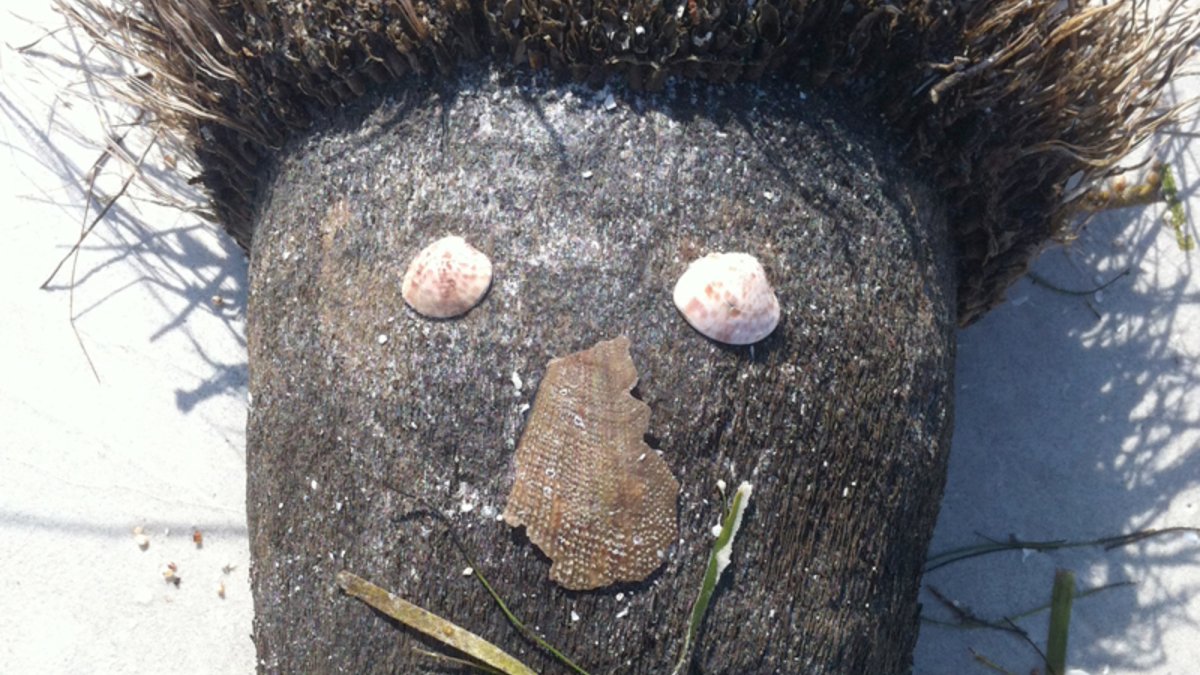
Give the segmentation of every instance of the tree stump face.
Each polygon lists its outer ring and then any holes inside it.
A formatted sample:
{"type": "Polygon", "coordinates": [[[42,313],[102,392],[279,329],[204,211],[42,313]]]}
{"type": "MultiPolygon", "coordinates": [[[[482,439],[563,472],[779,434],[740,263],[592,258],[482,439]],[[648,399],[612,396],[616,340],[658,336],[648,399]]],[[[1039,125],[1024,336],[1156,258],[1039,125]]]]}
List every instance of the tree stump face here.
{"type": "Polygon", "coordinates": [[[824,102],[781,83],[711,89],[690,85],[656,98],[629,97],[478,72],[438,91],[417,83],[364,103],[284,152],[256,226],[251,273],[249,483],[256,641],[263,668],[272,671],[427,672],[439,665],[411,651],[431,644],[335,590],[334,575],[346,568],[502,646],[540,672],[558,672],[544,654],[518,636],[472,577],[439,523],[389,482],[444,513],[516,614],[593,673],[668,673],[677,655],[722,509],[715,481],[754,483],[754,493],[727,573],[700,634],[694,669],[706,673],[900,672],[908,661],[916,633],[918,576],[940,497],[949,442],[954,283],[947,226],[931,196],[841,102],[824,102]],[[514,477],[514,454],[549,360],[624,335],[639,373],[635,394],[650,408],[647,438],[680,484],[677,536],[661,567],[644,582],[569,592],[549,579],[550,559],[500,518],[514,477]],[[752,346],[719,345],[692,329],[674,307],[671,288],[693,259],[719,251],[748,251],[761,261],[780,301],[782,320],[772,335],[752,346]],[[412,312],[400,294],[406,266],[423,247],[445,235],[460,235],[491,258],[494,281],[480,304],[458,319],[431,320],[412,312]]]}

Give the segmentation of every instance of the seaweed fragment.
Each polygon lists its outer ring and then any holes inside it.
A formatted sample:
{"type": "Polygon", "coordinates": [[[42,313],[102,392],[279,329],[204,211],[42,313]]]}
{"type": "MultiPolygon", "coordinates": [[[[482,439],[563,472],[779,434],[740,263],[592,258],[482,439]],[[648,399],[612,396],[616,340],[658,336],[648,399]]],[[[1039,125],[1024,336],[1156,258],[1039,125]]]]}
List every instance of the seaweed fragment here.
{"type": "Polygon", "coordinates": [[[1161,191],[1167,204],[1167,212],[1164,218],[1174,232],[1179,249],[1183,251],[1190,251],[1196,248],[1195,239],[1185,231],[1186,215],[1183,203],[1179,198],[1177,186],[1170,165],[1164,164],[1162,168],[1162,186],[1161,191]]]}
{"type": "Polygon", "coordinates": [[[741,525],[744,513],[752,494],[753,486],[748,482],[743,482],[737,489],[727,512],[722,522],[721,528],[712,550],[697,598],[692,608],[679,659],[671,675],[680,675],[689,666],[696,638],[718,583],[724,571],[731,562],[733,544],[741,525]]]}

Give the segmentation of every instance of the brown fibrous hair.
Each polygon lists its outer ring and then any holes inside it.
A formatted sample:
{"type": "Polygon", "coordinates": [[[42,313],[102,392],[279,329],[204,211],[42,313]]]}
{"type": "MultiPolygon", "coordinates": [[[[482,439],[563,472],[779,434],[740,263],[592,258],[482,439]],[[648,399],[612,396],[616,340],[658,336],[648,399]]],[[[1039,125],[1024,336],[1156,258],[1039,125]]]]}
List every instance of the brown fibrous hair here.
{"type": "Polygon", "coordinates": [[[141,65],[151,75],[124,81],[125,92],[161,126],[173,130],[200,163],[200,177],[219,219],[235,240],[248,249],[263,165],[276,149],[330,108],[355,100],[371,88],[416,73],[450,75],[461,63],[492,58],[591,82],[622,76],[634,89],[658,90],[673,76],[733,83],[772,74],[857,96],[893,130],[910,160],[930,175],[948,208],[956,246],[959,324],[968,325],[997,303],[1046,243],[1071,231],[1076,189],[1107,177],[1126,154],[1178,114],[1179,107],[1163,107],[1159,98],[1200,35],[1196,9],[1174,0],[1151,12],[1148,1],[1026,0],[516,0],[298,0],[268,3],[263,0],[57,0],[60,10],[103,46],[141,65]]]}

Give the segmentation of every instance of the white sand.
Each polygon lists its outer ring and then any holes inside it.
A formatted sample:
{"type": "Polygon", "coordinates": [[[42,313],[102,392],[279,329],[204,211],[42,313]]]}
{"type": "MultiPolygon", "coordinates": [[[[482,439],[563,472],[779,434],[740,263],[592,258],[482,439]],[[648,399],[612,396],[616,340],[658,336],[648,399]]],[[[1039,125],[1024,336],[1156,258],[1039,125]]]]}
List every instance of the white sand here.
{"type": "MultiPolygon", "coordinates": [[[[931,554],[992,539],[1085,541],[1152,528],[1200,527],[1200,279],[1192,269],[1199,251],[1185,254],[1160,218],[1165,209],[1160,205],[1098,218],[1071,247],[1048,251],[1035,266],[1035,273],[1061,287],[1087,290],[1129,268],[1130,273],[1099,294],[1066,297],[1024,280],[1009,291],[1010,302],[959,335],[957,415],[949,478],[931,554]]],[[[1096,546],[1047,552],[1004,552],[930,571],[924,581],[981,618],[997,621],[1049,602],[1055,568],[1074,570],[1081,588],[1128,581],[1134,583],[1075,601],[1067,663],[1085,673],[1200,673],[1200,537],[1190,533],[1160,537],[1108,551],[1096,546]]],[[[1036,651],[1018,636],[991,630],[949,628],[925,624],[916,653],[916,673],[990,672],[975,664],[970,649],[1013,672],[1026,673],[1040,664],[1036,651]]],[[[1189,195],[1200,180],[1190,148],[1178,141],[1163,150],[1189,195]]],[[[1017,622],[1042,649],[1046,644],[1047,612],[1017,622]]],[[[922,595],[926,616],[950,620],[953,614],[927,591],[922,595]]],[[[1196,214],[1200,201],[1192,198],[1187,212],[1196,214]]]]}
{"type": "MultiPolygon", "coordinates": [[[[79,234],[83,188],[79,180],[99,155],[98,148],[82,146],[74,136],[97,139],[97,112],[80,97],[55,98],[63,82],[73,82],[76,93],[86,93],[82,75],[39,61],[40,72],[8,47],[0,48],[0,206],[5,226],[4,246],[0,248],[0,530],[0,576],[4,579],[0,616],[0,670],[9,673],[245,673],[254,669],[245,502],[246,359],[244,325],[246,263],[236,246],[195,217],[139,201],[124,202],[88,238],[78,262],[74,300],[76,324],[100,377],[95,379],[69,324],[69,264],[45,291],[38,288],[79,234]],[[160,569],[174,561],[182,582],[177,586],[165,582],[160,569]],[[132,529],[142,526],[151,542],[145,552],[136,545],[132,529]],[[193,530],[202,531],[203,548],[193,544],[193,530]],[[213,306],[214,294],[230,300],[231,305],[213,306]]],[[[34,40],[40,32],[9,13],[9,9],[48,27],[60,23],[43,5],[8,3],[0,12],[0,39],[14,47],[34,40]]],[[[119,189],[119,179],[102,184],[110,194],[119,189]]],[[[115,113],[110,122],[129,119],[126,113],[115,113]]]]}

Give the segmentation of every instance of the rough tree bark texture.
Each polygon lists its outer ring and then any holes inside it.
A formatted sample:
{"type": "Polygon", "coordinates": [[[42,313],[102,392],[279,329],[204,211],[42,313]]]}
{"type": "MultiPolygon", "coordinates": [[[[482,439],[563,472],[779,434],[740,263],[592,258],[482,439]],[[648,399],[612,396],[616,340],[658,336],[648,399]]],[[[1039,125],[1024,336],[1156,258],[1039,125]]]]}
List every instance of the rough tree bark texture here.
{"type": "Polygon", "coordinates": [[[907,670],[916,633],[919,571],[940,499],[951,424],[954,283],[947,225],[929,190],[896,162],[888,140],[853,113],[853,101],[823,101],[782,83],[712,89],[689,84],[656,98],[633,98],[480,71],[432,90],[417,82],[343,112],[339,119],[285,150],[260,216],[253,248],[250,324],[249,514],[257,649],[265,671],[445,672],[411,647],[431,644],[336,590],[334,574],[347,568],[503,646],[542,673],[562,670],[510,626],[473,578],[439,522],[421,513],[421,503],[381,484],[388,481],[447,514],[485,572],[519,616],[593,673],[665,673],[675,659],[721,512],[716,482],[751,481],[756,488],[732,560],[700,636],[692,673],[895,673],[907,670]],[[523,535],[497,520],[512,482],[514,450],[547,361],[619,335],[629,336],[640,381],[635,393],[652,409],[648,436],[681,484],[678,539],[663,567],[645,582],[589,592],[567,592],[547,580],[549,562],[523,535]],[[785,318],[772,336],[753,347],[728,347],[707,340],[689,327],[671,304],[671,288],[690,260],[712,251],[747,251],[759,257],[776,287],[785,318]],[[398,285],[408,262],[424,245],[445,234],[460,234],[492,257],[496,280],[482,304],[460,320],[426,321],[404,305],[398,285]]]}

